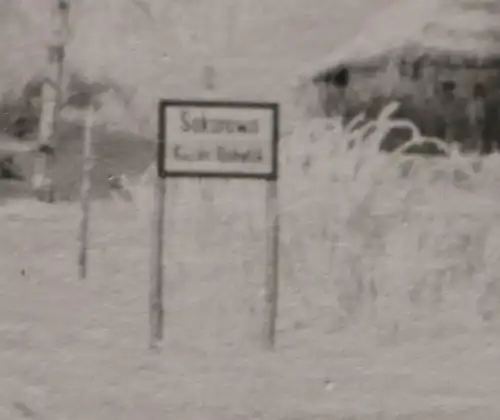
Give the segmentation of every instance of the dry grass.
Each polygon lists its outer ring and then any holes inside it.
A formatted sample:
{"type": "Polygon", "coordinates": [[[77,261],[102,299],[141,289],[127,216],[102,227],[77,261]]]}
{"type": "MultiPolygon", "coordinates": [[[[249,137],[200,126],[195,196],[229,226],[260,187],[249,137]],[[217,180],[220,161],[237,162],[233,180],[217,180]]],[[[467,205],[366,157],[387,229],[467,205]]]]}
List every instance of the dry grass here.
{"type": "MultiPolygon", "coordinates": [[[[284,242],[284,252],[289,262],[286,278],[296,282],[303,295],[317,295],[316,284],[329,285],[330,292],[322,294],[330,314],[324,321],[328,328],[339,328],[347,324],[365,323],[379,335],[389,334],[395,340],[423,335],[444,335],[452,331],[468,331],[482,327],[486,305],[492,319],[498,318],[497,295],[485,292],[495,280],[491,274],[498,254],[495,243],[496,231],[491,228],[500,215],[494,193],[497,159],[494,155],[483,160],[464,156],[437,140],[421,138],[418,129],[407,122],[397,122],[397,126],[407,125],[414,131],[413,140],[394,154],[379,154],[378,149],[388,127],[386,117],[396,111],[398,105],[390,104],[382,113],[375,125],[378,129],[362,141],[368,123],[353,131],[347,126],[347,135],[335,124],[324,122],[323,127],[308,129],[311,147],[304,147],[305,132],[300,132],[285,141],[287,150],[306,150],[305,154],[293,156],[285,152],[294,163],[285,166],[283,177],[294,180],[293,187],[283,190],[284,222],[294,227],[284,231],[290,234],[284,242]],[[425,140],[435,142],[449,154],[446,158],[427,158],[402,154],[402,150],[425,140]]],[[[310,307],[319,312],[322,304],[309,300],[310,307]]]]}

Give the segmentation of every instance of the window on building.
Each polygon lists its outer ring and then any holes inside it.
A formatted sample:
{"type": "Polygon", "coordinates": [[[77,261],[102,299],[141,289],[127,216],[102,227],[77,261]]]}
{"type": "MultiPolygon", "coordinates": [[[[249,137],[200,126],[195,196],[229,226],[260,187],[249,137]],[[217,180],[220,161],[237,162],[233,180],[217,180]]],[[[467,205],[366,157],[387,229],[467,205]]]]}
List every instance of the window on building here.
{"type": "Polygon", "coordinates": [[[486,90],[485,86],[481,83],[476,83],[473,88],[473,97],[477,99],[484,99],[486,96],[486,90]]]}
{"type": "Polygon", "coordinates": [[[450,80],[446,80],[441,83],[442,92],[446,95],[448,96],[450,95],[454,95],[456,88],[456,84],[454,81],[450,80]]]}
{"type": "Polygon", "coordinates": [[[349,71],[345,66],[335,70],[328,73],[325,77],[325,83],[333,85],[338,88],[345,88],[349,85],[350,79],[350,75],[349,71]]]}
{"type": "Polygon", "coordinates": [[[399,71],[401,76],[404,77],[408,77],[408,63],[406,59],[404,58],[403,57],[400,61],[399,71]]]}
{"type": "Polygon", "coordinates": [[[422,64],[421,60],[416,60],[412,65],[412,70],[411,77],[413,80],[417,80],[421,78],[422,72],[422,64]]]}
{"type": "Polygon", "coordinates": [[[422,70],[422,63],[419,59],[412,61],[406,58],[402,58],[400,62],[400,75],[403,77],[408,78],[412,80],[417,80],[421,78],[422,70]]]}

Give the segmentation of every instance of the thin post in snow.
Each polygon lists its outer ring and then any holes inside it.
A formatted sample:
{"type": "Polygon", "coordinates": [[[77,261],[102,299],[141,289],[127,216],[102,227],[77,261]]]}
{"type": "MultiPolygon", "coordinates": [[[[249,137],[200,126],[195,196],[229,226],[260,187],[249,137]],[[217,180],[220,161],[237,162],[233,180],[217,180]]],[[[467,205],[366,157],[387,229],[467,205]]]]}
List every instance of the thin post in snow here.
{"type": "Polygon", "coordinates": [[[264,347],[269,350],[273,350],[275,346],[276,328],[278,313],[279,289],[279,248],[280,226],[278,192],[278,187],[277,180],[271,180],[266,182],[266,264],[266,275],[264,291],[264,309],[263,332],[262,338],[264,347]]]}
{"type": "Polygon", "coordinates": [[[82,163],[82,174],[80,194],[81,216],[79,230],[79,251],[78,264],[79,280],[87,279],[88,269],[88,253],[89,231],[91,203],[91,178],[94,162],[94,157],[92,133],[94,122],[94,111],[93,107],[90,103],[85,111],[84,122],[84,137],[82,163]]]}
{"type": "Polygon", "coordinates": [[[166,187],[166,180],[157,174],[155,182],[152,233],[152,251],[150,265],[151,278],[150,279],[149,304],[150,340],[150,349],[158,351],[163,337],[164,312],[163,305],[163,262],[164,240],[164,223],[165,209],[166,187]]]}

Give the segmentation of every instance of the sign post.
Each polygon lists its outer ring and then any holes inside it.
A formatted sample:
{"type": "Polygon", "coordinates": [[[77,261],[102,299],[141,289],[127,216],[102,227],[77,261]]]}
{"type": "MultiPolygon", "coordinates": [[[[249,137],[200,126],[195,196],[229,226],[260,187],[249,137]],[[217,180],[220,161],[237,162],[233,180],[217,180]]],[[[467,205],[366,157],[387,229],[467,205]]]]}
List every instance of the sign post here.
{"type": "Polygon", "coordinates": [[[164,237],[164,222],[166,190],[165,182],[161,177],[157,177],[155,184],[154,202],[153,211],[152,244],[151,267],[150,266],[151,276],[149,295],[150,349],[154,350],[158,350],[159,344],[163,338],[163,320],[164,316],[163,305],[163,263],[164,237]]]}
{"type": "Polygon", "coordinates": [[[256,179],[266,181],[267,194],[266,213],[266,244],[267,248],[266,277],[264,284],[264,319],[263,338],[265,347],[270,349],[274,348],[278,299],[278,266],[279,232],[278,188],[277,184],[278,174],[279,107],[274,103],[215,101],[162,100],[159,104],[159,110],[157,177],[153,234],[150,298],[150,306],[151,348],[157,348],[163,336],[163,271],[165,184],[168,177],[256,179]]]}
{"type": "Polygon", "coordinates": [[[278,192],[276,180],[270,180],[266,186],[266,251],[266,276],[264,290],[264,318],[262,336],[263,346],[270,351],[274,348],[276,331],[276,324],[278,312],[279,284],[279,232],[280,228],[279,217],[278,192]]]}

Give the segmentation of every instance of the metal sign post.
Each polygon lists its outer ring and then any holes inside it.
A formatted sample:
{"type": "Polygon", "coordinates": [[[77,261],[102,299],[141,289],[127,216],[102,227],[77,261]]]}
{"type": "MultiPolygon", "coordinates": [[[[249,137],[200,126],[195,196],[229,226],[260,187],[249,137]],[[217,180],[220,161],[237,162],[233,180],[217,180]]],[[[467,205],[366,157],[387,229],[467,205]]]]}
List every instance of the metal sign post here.
{"type": "Polygon", "coordinates": [[[269,349],[274,348],[278,301],[278,262],[279,240],[278,172],[279,106],[274,103],[211,101],[161,100],[158,108],[159,114],[157,167],[158,168],[155,197],[155,208],[153,228],[153,244],[151,266],[150,303],[150,346],[157,349],[163,337],[163,277],[164,223],[166,178],[173,177],[208,178],[234,178],[264,180],[267,188],[266,219],[267,232],[266,236],[267,256],[266,268],[263,334],[264,346],[269,349]]]}

